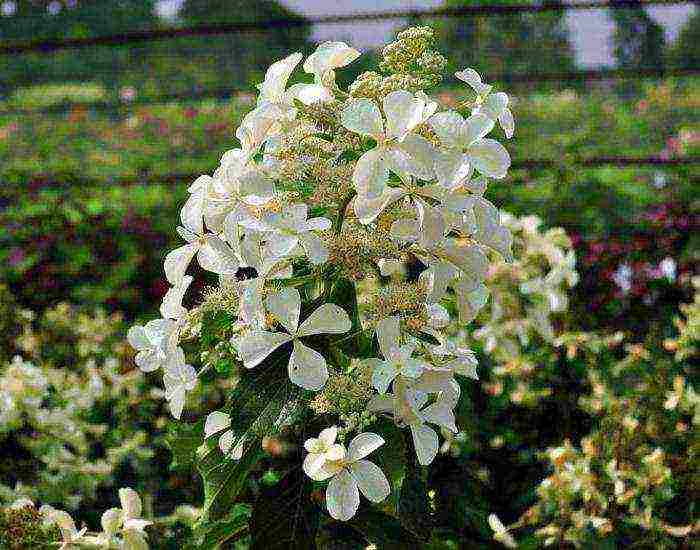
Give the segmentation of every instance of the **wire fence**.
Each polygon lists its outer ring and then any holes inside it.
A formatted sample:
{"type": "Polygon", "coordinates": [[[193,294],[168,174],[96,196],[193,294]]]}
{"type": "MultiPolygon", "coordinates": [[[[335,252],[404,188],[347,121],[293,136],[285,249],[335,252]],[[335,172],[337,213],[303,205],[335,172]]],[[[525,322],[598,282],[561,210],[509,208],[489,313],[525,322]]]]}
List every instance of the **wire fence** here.
{"type": "MultiPolygon", "coordinates": [[[[15,55],[29,53],[46,53],[95,47],[110,47],[191,37],[202,37],[318,25],[391,20],[484,17],[533,13],[555,13],[598,9],[617,10],[664,6],[700,5],[700,0],[652,0],[644,2],[620,0],[614,3],[595,1],[566,4],[555,3],[476,6],[463,6],[452,8],[399,10],[326,16],[313,18],[283,18],[245,23],[227,24],[223,23],[122,33],[113,35],[53,40],[33,40],[0,45],[0,55],[15,55]]],[[[128,111],[139,106],[212,100],[226,100],[240,93],[251,93],[252,87],[230,86],[214,86],[190,91],[140,96],[130,101],[68,101],[42,108],[0,108],[0,116],[19,115],[26,116],[69,113],[77,109],[87,109],[98,112],[128,111]]],[[[567,71],[488,74],[489,81],[507,84],[551,82],[565,83],[630,79],[644,79],[697,76],[700,72],[700,67],[680,68],[623,68],[567,71]]],[[[671,158],[610,156],[565,160],[541,159],[517,160],[513,162],[513,169],[532,170],[554,168],[564,165],[586,167],[617,166],[626,168],[631,166],[665,168],[700,165],[700,157],[671,158]]],[[[127,176],[106,178],[102,180],[46,174],[31,175],[33,183],[56,187],[64,186],[137,185],[173,184],[191,181],[199,175],[195,173],[148,174],[142,177],[127,176]]]]}
{"type": "Polygon", "coordinates": [[[19,54],[32,52],[45,53],[68,49],[77,49],[96,46],[119,45],[141,42],[157,41],[196,36],[207,36],[308,26],[380,20],[409,19],[435,19],[471,16],[513,15],[527,13],[547,13],[598,9],[619,10],[661,6],[700,5],[699,0],[650,0],[643,2],[636,0],[616,0],[615,3],[595,1],[567,4],[554,2],[539,4],[520,4],[448,7],[439,9],[423,9],[395,10],[334,15],[311,18],[273,18],[261,21],[234,23],[223,23],[122,33],[103,36],[49,40],[32,40],[10,44],[0,45],[0,55],[19,54]]]}

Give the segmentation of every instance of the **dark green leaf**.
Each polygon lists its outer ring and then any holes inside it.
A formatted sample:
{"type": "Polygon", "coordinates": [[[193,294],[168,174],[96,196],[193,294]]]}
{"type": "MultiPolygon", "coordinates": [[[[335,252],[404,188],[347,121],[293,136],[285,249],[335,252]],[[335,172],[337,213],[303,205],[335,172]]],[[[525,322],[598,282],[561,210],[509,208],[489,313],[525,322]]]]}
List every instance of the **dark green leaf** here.
{"type": "Polygon", "coordinates": [[[194,465],[196,458],[196,451],[203,443],[203,419],[194,424],[187,424],[183,422],[175,423],[170,423],[166,440],[172,454],[172,460],[169,468],[175,471],[191,469],[194,465]]]}
{"type": "Polygon", "coordinates": [[[311,500],[312,485],[305,476],[300,466],[296,465],[273,486],[263,487],[253,506],[250,524],[251,540],[251,550],[289,549],[312,550],[316,547],[316,534],[318,530],[320,514],[318,507],[311,500]]]}
{"type": "Polygon", "coordinates": [[[202,524],[198,526],[193,535],[193,539],[188,546],[187,550],[201,550],[216,549],[220,548],[222,544],[229,542],[242,536],[247,530],[248,522],[251,512],[251,506],[243,504],[236,504],[226,516],[215,522],[202,524]]]}

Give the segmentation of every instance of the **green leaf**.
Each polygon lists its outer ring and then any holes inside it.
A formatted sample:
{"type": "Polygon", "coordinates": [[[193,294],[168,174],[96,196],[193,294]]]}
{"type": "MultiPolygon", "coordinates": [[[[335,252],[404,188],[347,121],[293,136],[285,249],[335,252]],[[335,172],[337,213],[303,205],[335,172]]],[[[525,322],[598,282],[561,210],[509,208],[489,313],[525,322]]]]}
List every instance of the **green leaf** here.
{"type": "Polygon", "coordinates": [[[410,548],[418,548],[419,540],[409,531],[395,518],[368,506],[361,506],[358,513],[348,525],[359,532],[364,536],[368,543],[373,544],[383,550],[395,550],[410,548]]]}
{"type": "Polygon", "coordinates": [[[172,454],[172,460],[169,468],[174,471],[179,471],[192,469],[196,461],[196,453],[198,448],[203,444],[204,436],[203,425],[205,421],[201,420],[194,424],[189,424],[182,422],[178,423],[170,422],[168,429],[168,433],[166,437],[166,442],[172,454]]]}
{"type": "Polygon", "coordinates": [[[402,525],[413,533],[419,540],[429,541],[434,524],[428,501],[428,487],[426,481],[427,469],[418,465],[412,445],[406,445],[406,471],[401,488],[398,505],[398,515],[402,525]]]}
{"type": "Polygon", "coordinates": [[[276,548],[284,549],[313,550],[316,546],[316,535],[319,527],[320,511],[311,499],[312,485],[306,478],[299,464],[295,464],[274,486],[263,487],[253,506],[250,524],[251,540],[250,550],[268,550],[276,548]]]}
{"type": "Polygon", "coordinates": [[[303,409],[305,397],[303,392],[289,381],[286,368],[289,350],[284,347],[254,369],[243,373],[229,398],[225,410],[231,416],[231,429],[236,437],[234,445],[244,440],[244,453],[239,462],[223,456],[217,445],[215,436],[206,442],[208,449],[203,455],[199,464],[199,469],[204,481],[205,499],[201,521],[215,521],[226,514],[245,485],[248,474],[265,455],[261,447],[262,438],[277,433],[296,414],[303,409]]]}
{"type": "Polygon", "coordinates": [[[193,537],[186,550],[199,550],[218,549],[225,543],[239,538],[246,533],[251,512],[251,506],[244,504],[236,504],[225,517],[215,522],[203,524],[197,527],[193,535],[193,537]]]}
{"type": "Polygon", "coordinates": [[[380,434],[384,438],[385,442],[373,455],[373,459],[386,475],[391,487],[391,492],[388,498],[388,503],[393,511],[398,513],[399,499],[406,469],[405,455],[406,451],[403,435],[400,428],[392,421],[386,418],[381,418],[379,421],[372,425],[370,431],[380,434]]]}
{"type": "Polygon", "coordinates": [[[349,332],[330,338],[331,345],[335,346],[349,356],[361,356],[365,351],[370,353],[372,342],[371,333],[365,334],[362,327],[359,312],[355,285],[350,280],[341,278],[333,282],[333,286],[329,296],[328,301],[336,304],[343,308],[349,316],[352,324],[349,332]]]}

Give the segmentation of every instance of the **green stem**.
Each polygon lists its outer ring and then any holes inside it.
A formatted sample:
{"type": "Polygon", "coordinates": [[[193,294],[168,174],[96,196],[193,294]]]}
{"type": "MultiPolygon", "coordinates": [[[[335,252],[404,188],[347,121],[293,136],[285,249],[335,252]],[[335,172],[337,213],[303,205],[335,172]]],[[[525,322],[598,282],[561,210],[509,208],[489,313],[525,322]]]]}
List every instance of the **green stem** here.
{"type": "Polygon", "coordinates": [[[339,235],[342,229],[343,222],[345,218],[345,213],[349,204],[355,195],[355,191],[354,190],[349,193],[339,205],[339,209],[338,216],[336,220],[333,228],[336,235],[339,235]]]}

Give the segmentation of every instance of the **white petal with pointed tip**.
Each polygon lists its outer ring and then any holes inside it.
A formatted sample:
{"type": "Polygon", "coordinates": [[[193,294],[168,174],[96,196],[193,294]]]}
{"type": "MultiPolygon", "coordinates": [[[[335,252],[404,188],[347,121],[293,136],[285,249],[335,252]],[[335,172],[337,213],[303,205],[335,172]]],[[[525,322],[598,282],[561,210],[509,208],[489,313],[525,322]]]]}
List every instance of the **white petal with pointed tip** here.
{"type": "Polygon", "coordinates": [[[207,438],[216,433],[231,426],[231,419],[229,415],[220,411],[214,411],[208,415],[205,422],[204,430],[205,438],[207,438]]]}
{"type": "Polygon", "coordinates": [[[342,521],[346,521],[352,518],[358,510],[360,502],[358,484],[351,474],[346,470],[341,470],[330,482],[326,491],[326,502],[329,513],[335,519],[342,521]]]}
{"type": "Polygon", "coordinates": [[[181,282],[192,259],[199,248],[197,244],[186,244],[168,253],[165,258],[164,263],[164,269],[167,279],[172,285],[176,285],[181,282]]]}
{"type": "Polygon", "coordinates": [[[399,346],[400,332],[400,322],[399,317],[393,316],[381,320],[378,324],[376,330],[377,339],[380,347],[380,350],[385,358],[388,358],[391,354],[393,349],[399,346]]]}
{"type": "Polygon", "coordinates": [[[341,123],[346,129],[359,134],[369,136],[378,136],[383,134],[384,128],[381,113],[376,103],[368,99],[362,98],[354,101],[344,108],[341,114],[341,123]]]}
{"type": "Polygon", "coordinates": [[[385,475],[380,468],[370,461],[364,460],[360,460],[349,466],[350,472],[358,485],[359,489],[366,498],[375,504],[381,502],[390,494],[390,485],[385,475]]]}
{"type": "Polygon", "coordinates": [[[348,446],[347,456],[347,460],[354,461],[364,458],[383,445],[386,441],[380,436],[370,432],[365,432],[358,435],[352,440],[348,446]]]}
{"type": "Polygon", "coordinates": [[[239,355],[246,368],[252,368],[258,365],[262,362],[275,350],[282,345],[292,340],[291,336],[287,334],[269,332],[256,330],[249,333],[236,341],[239,355]]]}
{"type": "Polygon", "coordinates": [[[295,384],[305,389],[316,391],[320,390],[325,384],[329,376],[325,360],[321,354],[303,344],[297,340],[295,340],[292,354],[290,358],[288,366],[289,378],[295,384]]]}
{"type": "Polygon", "coordinates": [[[386,129],[386,133],[388,137],[396,138],[400,141],[414,128],[422,122],[422,115],[425,104],[423,100],[415,97],[409,92],[402,90],[397,90],[387,95],[383,101],[383,105],[387,120],[386,129]]]}
{"type": "Polygon", "coordinates": [[[372,386],[381,394],[385,394],[387,391],[392,381],[394,380],[398,373],[395,365],[386,361],[381,361],[377,359],[369,359],[364,362],[368,367],[372,369],[372,386]]]}
{"type": "Polygon", "coordinates": [[[424,466],[429,465],[437,455],[439,444],[438,436],[432,428],[423,424],[412,424],[410,427],[412,434],[414,445],[419,463],[424,466]]]}
{"type": "Polygon", "coordinates": [[[328,303],[322,305],[313,312],[300,326],[298,332],[298,336],[306,336],[316,334],[341,334],[347,332],[352,326],[350,319],[345,310],[335,304],[328,303]]]}
{"type": "Polygon", "coordinates": [[[391,188],[387,187],[380,196],[372,199],[360,196],[355,196],[353,208],[358,220],[363,224],[368,224],[375,220],[383,210],[406,195],[406,191],[400,188],[391,188]]]}
{"type": "Polygon", "coordinates": [[[384,157],[384,150],[376,148],[363,154],[357,161],[353,174],[353,184],[359,196],[370,198],[376,198],[380,196],[384,190],[389,177],[389,169],[384,157]]]}
{"type": "Polygon", "coordinates": [[[500,179],[504,178],[511,163],[510,156],[505,148],[498,142],[492,139],[482,139],[471,146],[468,151],[469,157],[475,168],[482,174],[496,179],[500,179]]]}
{"type": "Polygon", "coordinates": [[[290,334],[296,334],[298,325],[301,307],[301,299],[299,291],[295,288],[285,288],[277,292],[273,293],[268,296],[266,303],[268,309],[290,334]]]}

